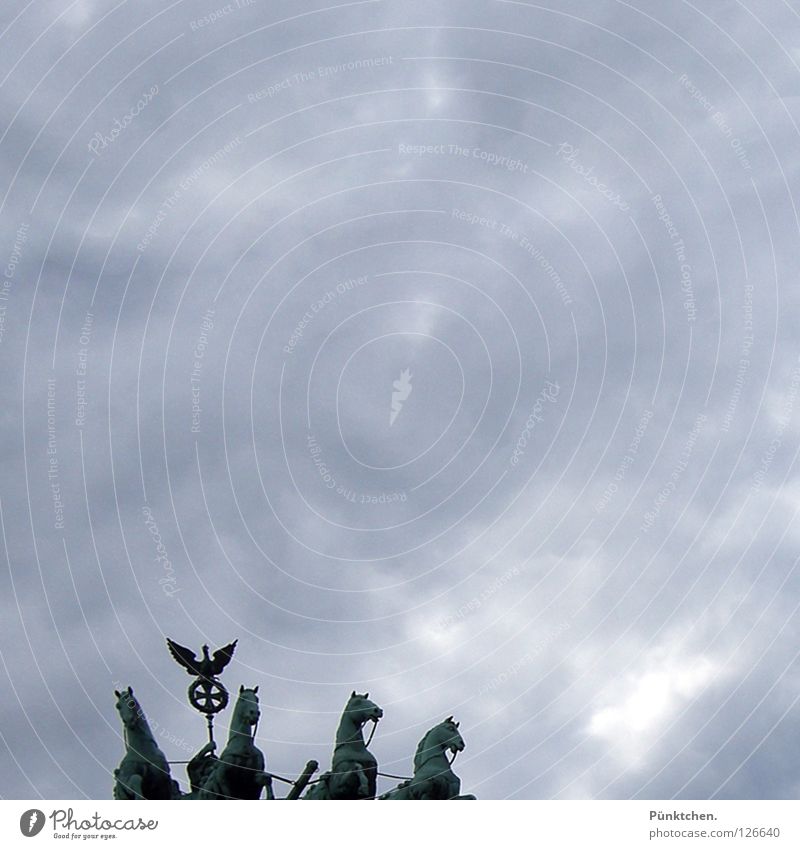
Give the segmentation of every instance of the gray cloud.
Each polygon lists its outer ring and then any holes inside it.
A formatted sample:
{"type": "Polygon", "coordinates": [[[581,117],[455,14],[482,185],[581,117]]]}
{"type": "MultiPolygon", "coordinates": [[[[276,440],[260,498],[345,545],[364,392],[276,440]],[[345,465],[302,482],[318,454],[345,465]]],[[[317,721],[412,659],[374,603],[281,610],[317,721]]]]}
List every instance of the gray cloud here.
{"type": "Polygon", "coordinates": [[[132,683],[169,759],[182,760],[204,742],[203,720],[185,703],[186,678],[164,651],[165,634],[189,646],[241,639],[225,681],[261,686],[259,741],[274,772],[295,775],[310,757],[325,762],[349,690],[367,688],[386,712],[372,746],[384,772],[406,773],[421,734],[449,713],[459,718],[468,747],[456,764],[465,791],[487,798],[792,798],[799,792],[796,768],[785,757],[797,735],[796,489],[800,363],[791,319],[796,304],[798,19],[783,3],[731,4],[705,12],[674,3],[659,11],[616,3],[359,2],[330,5],[258,2],[226,12],[193,2],[3,5],[0,298],[5,405],[2,414],[2,674],[0,795],[7,798],[107,798],[122,748],[112,689],[132,683]],[[390,426],[393,385],[408,368],[412,387],[390,426]]]}

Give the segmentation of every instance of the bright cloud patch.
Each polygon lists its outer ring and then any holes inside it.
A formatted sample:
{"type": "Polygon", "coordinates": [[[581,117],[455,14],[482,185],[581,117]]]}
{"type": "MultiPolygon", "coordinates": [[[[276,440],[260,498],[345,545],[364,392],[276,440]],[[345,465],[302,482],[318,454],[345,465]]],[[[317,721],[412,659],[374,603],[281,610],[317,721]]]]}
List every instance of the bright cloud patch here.
{"type": "Polygon", "coordinates": [[[693,658],[674,657],[651,662],[643,673],[630,678],[619,700],[600,709],[593,714],[588,729],[590,734],[608,740],[618,749],[618,754],[627,760],[639,760],[645,748],[652,744],[655,738],[678,714],[694,696],[698,695],[714,676],[717,667],[708,659],[702,656],[693,658]]]}

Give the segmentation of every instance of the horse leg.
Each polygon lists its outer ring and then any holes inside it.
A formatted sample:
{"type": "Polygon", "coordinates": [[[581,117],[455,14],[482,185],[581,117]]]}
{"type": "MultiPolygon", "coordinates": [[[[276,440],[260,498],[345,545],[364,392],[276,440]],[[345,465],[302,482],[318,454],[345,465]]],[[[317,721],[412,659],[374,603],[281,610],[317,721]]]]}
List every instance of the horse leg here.
{"type": "Polygon", "coordinates": [[[331,775],[329,771],[321,774],[319,778],[311,784],[303,799],[312,800],[327,800],[331,799],[329,783],[331,775]]]}
{"type": "Polygon", "coordinates": [[[144,800],[142,775],[138,773],[131,773],[119,780],[118,785],[122,787],[127,795],[122,798],[144,800]]]}
{"type": "Polygon", "coordinates": [[[215,770],[212,771],[203,783],[197,790],[197,798],[204,800],[213,799],[217,798],[216,793],[215,770]]]}
{"type": "Polygon", "coordinates": [[[265,800],[274,800],[275,798],[272,780],[272,776],[268,773],[262,771],[257,776],[257,780],[260,785],[264,787],[265,791],[265,800]]]}
{"type": "Polygon", "coordinates": [[[219,782],[218,777],[223,768],[221,760],[216,760],[211,766],[201,785],[197,788],[197,798],[205,800],[212,799],[218,799],[219,782]]]}
{"type": "Polygon", "coordinates": [[[336,770],[332,776],[330,789],[332,798],[347,799],[363,799],[372,797],[368,777],[365,771],[359,763],[354,761],[343,761],[336,765],[336,770]]]}
{"type": "Polygon", "coordinates": [[[124,760],[115,771],[115,777],[114,798],[121,800],[132,800],[144,798],[143,789],[143,777],[140,773],[136,771],[138,766],[136,762],[131,760],[124,760]]]}
{"type": "Polygon", "coordinates": [[[331,799],[339,800],[358,799],[359,781],[358,776],[354,775],[354,771],[350,762],[339,762],[332,771],[328,780],[328,791],[331,799]]]}

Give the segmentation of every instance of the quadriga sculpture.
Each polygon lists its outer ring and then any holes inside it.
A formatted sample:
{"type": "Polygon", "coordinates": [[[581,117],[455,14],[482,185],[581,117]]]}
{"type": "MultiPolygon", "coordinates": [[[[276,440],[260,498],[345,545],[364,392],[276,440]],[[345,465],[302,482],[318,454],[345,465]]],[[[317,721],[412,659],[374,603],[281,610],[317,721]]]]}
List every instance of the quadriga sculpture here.
{"type": "MultiPolygon", "coordinates": [[[[303,799],[358,800],[375,799],[378,773],[377,760],[368,749],[372,736],[365,742],[364,729],[368,722],[373,722],[373,734],[384,711],[365,694],[352,693],[346,704],[337,729],[331,767],[314,782],[311,778],[318,766],[316,761],[309,761],[296,781],[266,772],[264,755],[255,744],[255,733],[260,716],[258,689],[241,687],[233,710],[227,744],[218,758],[213,740],[212,717],[228,702],[227,692],[217,679],[198,677],[190,689],[190,694],[202,683],[209,683],[212,693],[223,694],[220,701],[199,708],[207,717],[210,740],[186,765],[191,791],[183,795],[171,777],[169,764],[157,743],[131,687],[121,693],[115,690],[116,706],[123,722],[126,752],[115,774],[114,799],[258,799],[266,788],[266,799],[275,799],[272,784],[273,777],[292,785],[285,799],[298,799],[310,783],[303,799]]],[[[380,800],[445,799],[475,799],[472,795],[460,795],[460,780],[452,770],[453,759],[465,746],[458,724],[449,718],[431,728],[419,743],[414,758],[413,777],[406,779],[394,789],[380,796],[380,800]]],[[[205,658],[203,662],[214,663],[213,659],[205,658]]]]}

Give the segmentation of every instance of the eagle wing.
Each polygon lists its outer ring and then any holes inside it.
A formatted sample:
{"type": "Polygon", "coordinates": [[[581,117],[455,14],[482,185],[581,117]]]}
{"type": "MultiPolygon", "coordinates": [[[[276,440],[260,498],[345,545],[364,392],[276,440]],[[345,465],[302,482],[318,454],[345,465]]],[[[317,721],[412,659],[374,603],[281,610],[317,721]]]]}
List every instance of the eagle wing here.
{"type": "Polygon", "coordinates": [[[170,652],[174,659],[188,671],[191,675],[199,675],[198,660],[193,651],[185,647],[181,646],[169,638],[167,638],[167,644],[170,652]]]}
{"type": "Polygon", "coordinates": [[[211,667],[213,676],[219,675],[226,665],[230,662],[237,644],[238,640],[234,640],[232,643],[214,652],[211,667]]]}

